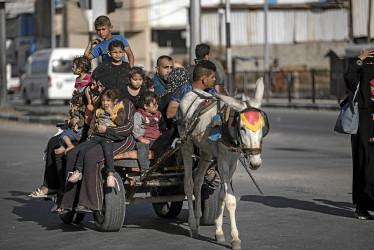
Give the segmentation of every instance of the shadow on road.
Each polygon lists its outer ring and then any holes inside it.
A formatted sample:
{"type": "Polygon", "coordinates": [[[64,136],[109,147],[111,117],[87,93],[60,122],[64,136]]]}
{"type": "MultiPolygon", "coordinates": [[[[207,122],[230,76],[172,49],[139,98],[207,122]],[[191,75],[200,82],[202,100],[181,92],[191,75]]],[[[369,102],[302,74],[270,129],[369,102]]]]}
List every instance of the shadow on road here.
{"type": "Polygon", "coordinates": [[[58,215],[50,213],[50,209],[55,204],[51,201],[47,201],[43,198],[29,198],[28,193],[17,191],[9,191],[11,197],[3,199],[17,202],[22,205],[13,207],[12,213],[20,217],[16,220],[23,222],[31,221],[36,223],[47,230],[61,230],[64,232],[71,232],[84,231],[88,229],[75,224],[66,224],[61,221],[58,215]]]}
{"type": "MultiPolygon", "coordinates": [[[[157,231],[171,235],[182,235],[188,237],[190,237],[188,222],[188,209],[182,209],[181,213],[175,218],[161,218],[157,216],[154,212],[151,204],[140,204],[134,205],[126,206],[126,215],[125,222],[122,229],[130,229],[134,227],[139,228],[152,230],[157,231]]],[[[207,237],[200,234],[196,240],[212,243],[216,245],[221,246],[225,248],[231,249],[230,240],[225,243],[217,243],[214,238],[207,237]]],[[[200,230],[204,227],[210,227],[211,235],[215,235],[215,226],[200,226],[200,230]]]]}
{"type": "Polygon", "coordinates": [[[316,202],[293,199],[277,196],[262,196],[246,195],[241,197],[240,201],[248,201],[253,202],[260,203],[266,206],[277,208],[291,208],[320,213],[330,215],[342,217],[346,217],[353,218],[353,212],[352,212],[354,208],[352,204],[347,202],[340,202],[328,200],[320,199],[312,199],[316,202]]]}
{"type": "MultiPolygon", "coordinates": [[[[92,216],[87,214],[81,224],[66,224],[61,221],[58,215],[53,214],[49,211],[54,204],[52,201],[47,201],[43,198],[29,198],[28,193],[17,191],[9,191],[11,197],[5,198],[4,199],[17,202],[21,205],[17,206],[13,206],[12,213],[20,217],[16,220],[23,222],[34,222],[47,230],[60,230],[63,232],[75,232],[91,230],[97,231],[92,216]]],[[[126,215],[124,224],[121,230],[131,230],[131,228],[137,228],[153,230],[172,235],[182,235],[190,238],[188,223],[188,209],[183,209],[178,217],[170,219],[162,218],[158,217],[154,212],[151,204],[140,204],[138,205],[134,205],[126,206],[126,215]]],[[[217,243],[214,238],[207,237],[200,234],[196,240],[212,243],[225,248],[231,249],[229,241],[226,243],[217,243]]],[[[215,226],[209,226],[212,232],[211,235],[214,235],[215,231],[215,226]]]]}

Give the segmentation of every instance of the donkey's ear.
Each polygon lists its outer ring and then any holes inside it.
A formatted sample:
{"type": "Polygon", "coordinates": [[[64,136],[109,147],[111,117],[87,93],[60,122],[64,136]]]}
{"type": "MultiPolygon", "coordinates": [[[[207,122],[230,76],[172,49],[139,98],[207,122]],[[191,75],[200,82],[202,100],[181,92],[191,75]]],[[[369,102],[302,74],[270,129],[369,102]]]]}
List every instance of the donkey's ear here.
{"type": "Polygon", "coordinates": [[[234,109],[238,111],[240,111],[246,108],[248,106],[245,103],[245,102],[239,100],[233,97],[228,96],[219,94],[217,94],[217,97],[227,104],[228,104],[234,109]]]}
{"type": "Polygon", "coordinates": [[[262,101],[264,92],[264,86],[263,77],[260,77],[256,82],[256,87],[254,99],[250,100],[250,106],[257,108],[260,108],[261,106],[262,101]]]}

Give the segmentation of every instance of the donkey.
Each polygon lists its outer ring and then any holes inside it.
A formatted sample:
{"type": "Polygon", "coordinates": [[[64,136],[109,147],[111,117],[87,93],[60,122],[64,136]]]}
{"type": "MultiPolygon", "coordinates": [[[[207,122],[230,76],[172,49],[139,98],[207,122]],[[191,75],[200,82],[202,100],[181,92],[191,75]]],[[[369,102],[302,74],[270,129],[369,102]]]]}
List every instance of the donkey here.
{"type": "Polygon", "coordinates": [[[222,186],[219,196],[219,212],[218,217],[215,222],[216,226],[215,240],[221,243],[225,241],[224,234],[222,230],[224,207],[226,206],[230,216],[232,241],[231,240],[232,249],[241,249],[241,244],[235,218],[236,200],[231,187],[230,182],[237,165],[238,160],[243,153],[249,160],[251,169],[257,169],[261,164],[261,158],[262,138],[267,132],[268,127],[266,115],[260,109],[264,91],[263,78],[257,80],[254,99],[243,101],[238,100],[232,97],[218,94],[216,98],[208,93],[197,89],[186,94],[180,103],[177,118],[179,133],[184,142],[181,148],[185,172],[184,183],[184,190],[188,200],[189,214],[188,224],[189,223],[191,237],[197,237],[200,220],[202,215],[201,206],[201,190],[205,175],[213,157],[216,158],[222,186]],[[192,175],[194,144],[200,149],[200,157],[195,178],[193,179],[192,175]],[[216,128],[215,121],[220,111],[221,113],[218,124],[221,137],[219,140],[210,139],[216,128]],[[204,102],[209,103],[205,109],[200,108],[204,102]],[[195,196],[195,209],[193,206],[193,193],[195,196]]]}

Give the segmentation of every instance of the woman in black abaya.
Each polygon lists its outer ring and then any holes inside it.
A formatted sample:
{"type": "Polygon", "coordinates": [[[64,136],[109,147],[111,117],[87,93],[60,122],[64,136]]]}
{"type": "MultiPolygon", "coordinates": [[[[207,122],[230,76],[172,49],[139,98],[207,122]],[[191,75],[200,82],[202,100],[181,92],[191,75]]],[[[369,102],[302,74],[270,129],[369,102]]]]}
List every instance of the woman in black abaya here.
{"type": "Polygon", "coordinates": [[[367,220],[373,218],[368,211],[374,211],[374,145],[368,143],[370,137],[373,137],[373,124],[372,115],[374,112],[374,103],[371,98],[370,83],[369,83],[374,77],[374,50],[370,49],[365,50],[360,52],[360,55],[351,63],[345,76],[347,91],[348,95],[352,97],[356,89],[359,82],[360,82],[358,97],[359,119],[359,125],[357,134],[351,136],[352,155],[353,165],[353,179],[352,194],[353,204],[356,204],[355,216],[359,219],[367,220]]]}

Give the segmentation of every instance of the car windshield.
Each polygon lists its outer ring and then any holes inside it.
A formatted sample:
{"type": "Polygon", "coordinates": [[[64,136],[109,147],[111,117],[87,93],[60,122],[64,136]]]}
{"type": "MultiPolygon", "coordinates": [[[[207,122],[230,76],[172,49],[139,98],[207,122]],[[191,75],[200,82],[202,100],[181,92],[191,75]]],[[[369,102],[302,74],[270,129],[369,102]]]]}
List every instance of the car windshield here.
{"type": "Polygon", "coordinates": [[[71,58],[70,60],[64,59],[60,59],[56,60],[53,60],[52,65],[52,71],[56,73],[68,73],[72,72],[73,62],[73,61],[71,58]]]}

